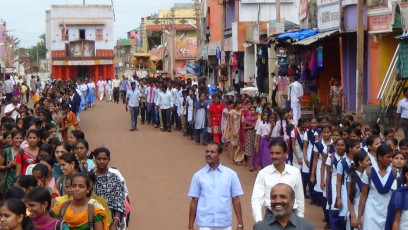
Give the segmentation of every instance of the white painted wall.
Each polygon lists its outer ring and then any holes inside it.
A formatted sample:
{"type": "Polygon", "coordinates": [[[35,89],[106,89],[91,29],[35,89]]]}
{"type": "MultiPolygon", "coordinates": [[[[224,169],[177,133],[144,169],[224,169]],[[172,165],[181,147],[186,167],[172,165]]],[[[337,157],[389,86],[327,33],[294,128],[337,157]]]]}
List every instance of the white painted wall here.
{"type": "MultiPolygon", "coordinates": [[[[280,12],[281,18],[292,22],[300,25],[299,14],[299,0],[294,0],[294,3],[280,3],[280,12]]],[[[258,4],[242,3],[239,0],[239,22],[254,22],[258,21],[258,4]]],[[[271,20],[276,20],[276,8],[274,3],[265,3],[260,5],[259,12],[260,12],[259,17],[259,21],[263,22],[267,22],[271,20]]]]}
{"type": "Polygon", "coordinates": [[[65,25],[69,32],[69,41],[76,41],[79,37],[79,29],[85,29],[85,40],[95,40],[95,29],[103,29],[103,41],[95,41],[95,49],[113,49],[115,44],[113,30],[113,13],[111,5],[53,5],[47,19],[47,37],[50,42],[48,50],[64,50],[66,41],[62,41],[62,30],[65,28],[61,25],[61,22],[86,22],[90,23],[95,22],[103,22],[105,25],[65,25]]]}

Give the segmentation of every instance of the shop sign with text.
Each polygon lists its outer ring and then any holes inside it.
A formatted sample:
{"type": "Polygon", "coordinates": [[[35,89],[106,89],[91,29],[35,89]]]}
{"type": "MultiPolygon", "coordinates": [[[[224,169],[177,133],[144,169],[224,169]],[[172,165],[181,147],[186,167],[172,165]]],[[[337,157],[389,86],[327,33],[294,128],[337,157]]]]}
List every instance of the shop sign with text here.
{"type": "Polygon", "coordinates": [[[338,29],[340,24],[340,3],[338,0],[337,2],[333,2],[329,4],[325,4],[320,6],[318,6],[318,27],[319,31],[323,31],[334,30],[338,29]]]}
{"type": "Polygon", "coordinates": [[[392,30],[391,22],[392,20],[392,14],[388,14],[386,15],[369,16],[368,19],[368,32],[371,33],[376,33],[391,32],[392,30]]]}

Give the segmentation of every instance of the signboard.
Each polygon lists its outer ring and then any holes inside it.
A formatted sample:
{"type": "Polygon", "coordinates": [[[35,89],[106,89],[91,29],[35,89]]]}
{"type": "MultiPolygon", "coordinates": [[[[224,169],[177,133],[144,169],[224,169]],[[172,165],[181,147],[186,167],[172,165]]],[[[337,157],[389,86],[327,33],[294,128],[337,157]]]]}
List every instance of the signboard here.
{"type": "Polygon", "coordinates": [[[204,60],[208,60],[208,46],[204,45],[202,47],[202,59],[204,60]]]}
{"type": "Polygon", "coordinates": [[[232,38],[227,38],[229,39],[225,39],[224,42],[224,51],[232,51],[232,45],[233,47],[232,42],[232,38]]]}
{"type": "Polygon", "coordinates": [[[74,60],[70,61],[54,61],[53,60],[52,65],[57,66],[78,66],[97,65],[110,65],[114,64],[113,60],[74,60]]]}
{"type": "Polygon", "coordinates": [[[221,46],[221,45],[220,41],[215,41],[217,42],[210,42],[208,45],[208,55],[210,56],[214,56],[216,55],[217,47],[221,46]]]}
{"type": "Polygon", "coordinates": [[[404,3],[399,3],[400,10],[401,16],[401,21],[403,30],[406,31],[408,30],[408,2],[402,2],[404,3]]]}
{"type": "Polygon", "coordinates": [[[342,0],[341,2],[342,6],[350,5],[357,4],[357,0],[342,0]]]}
{"type": "Polygon", "coordinates": [[[197,42],[197,38],[195,37],[186,37],[188,38],[178,39],[177,38],[176,51],[176,58],[195,58],[196,56],[197,42]]]}
{"type": "Polygon", "coordinates": [[[232,51],[237,52],[239,51],[238,42],[239,42],[238,35],[238,24],[237,22],[233,22],[232,25],[232,51]]]}
{"type": "Polygon", "coordinates": [[[317,14],[318,20],[318,27],[319,31],[323,32],[326,31],[339,29],[340,21],[340,3],[339,1],[335,2],[323,1],[321,2],[326,2],[322,5],[318,6],[317,14]],[[330,3],[325,3],[328,2],[330,3]]]}
{"type": "Polygon", "coordinates": [[[106,49],[97,49],[96,52],[96,56],[99,57],[107,57],[111,58],[114,57],[114,50],[106,49]]]}
{"type": "MultiPolygon", "coordinates": [[[[246,4],[259,4],[272,3],[276,3],[276,0],[241,0],[241,3],[246,4]]],[[[296,1],[292,0],[280,0],[280,3],[293,3],[296,1]]]]}
{"type": "Polygon", "coordinates": [[[253,34],[252,41],[255,43],[259,43],[260,39],[260,34],[259,27],[258,25],[254,25],[252,29],[253,31],[252,36],[253,34]]]}
{"type": "Polygon", "coordinates": [[[221,65],[225,64],[226,56],[225,52],[221,52],[221,59],[220,64],[223,64],[221,65]]]}
{"type": "Polygon", "coordinates": [[[268,22],[268,26],[267,35],[270,36],[276,34],[284,33],[284,19],[281,19],[281,22],[279,23],[274,20],[268,22]]]}
{"type": "Polygon", "coordinates": [[[308,0],[300,0],[299,11],[299,20],[304,20],[302,19],[306,18],[307,14],[308,4],[308,0]]]}
{"type": "Polygon", "coordinates": [[[369,16],[368,19],[368,32],[371,33],[375,33],[392,32],[392,28],[391,24],[392,20],[392,14],[387,14],[385,15],[369,16]]]}
{"type": "Polygon", "coordinates": [[[52,50],[51,53],[51,57],[54,58],[65,58],[66,56],[66,51],[64,50],[52,50]]]}

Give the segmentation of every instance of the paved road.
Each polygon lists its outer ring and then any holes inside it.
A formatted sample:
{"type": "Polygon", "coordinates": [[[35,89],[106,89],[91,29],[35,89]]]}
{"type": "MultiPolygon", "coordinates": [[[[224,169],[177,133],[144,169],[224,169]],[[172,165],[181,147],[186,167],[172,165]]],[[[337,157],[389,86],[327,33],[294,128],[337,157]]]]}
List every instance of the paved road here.
{"type": "MultiPolygon", "coordinates": [[[[189,204],[190,200],[187,195],[191,178],[194,173],[205,165],[204,153],[205,147],[187,139],[179,132],[162,132],[149,125],[138,125],[140,131],[130,132],[130,114],[126,113],[124,105],[104,102],[97,102],[93,108],[89,109],[81,114],[81,125],[92,150],[103,145],[111,151],[111,161],[110,166],[118,168],[126,179],[132,205],[131,221],[129,229],[140,230],[157,230],[161,229],[178,230],[187,229],[189,204]]],[[[252,229],[253,223],[251,212],[250,200],[253,186],[257,172],[249,172],[247,167],[233,165],[225,153],[221,162],[236,171],[239,176],[244,192],[241,198],[245,229],[252,229]]],[[[306,200],[305,216],[315,225],[316,229],[323,229],[322,214],[320,207],[310,206],[306,200]]]]}

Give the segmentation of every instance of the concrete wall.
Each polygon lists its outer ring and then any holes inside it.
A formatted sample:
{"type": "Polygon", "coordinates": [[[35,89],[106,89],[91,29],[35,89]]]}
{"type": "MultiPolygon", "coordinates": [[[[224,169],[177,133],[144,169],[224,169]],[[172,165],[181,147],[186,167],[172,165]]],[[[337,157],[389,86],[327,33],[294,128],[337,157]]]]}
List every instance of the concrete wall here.
{"type": "MultiPolygon", "coordinates": [[[[299,18],[299,0],[295,0],[295,3],[280,3],[280,17],[292,22],[298,24],[300,23],[299,18]]],[[[241,0],[239,3],[239,22],[254,22],[258,21],[258,4],[241,3],[241,0]]],[[[263,4],[260,4],[259,21],[269,22],[268,21],[276,19],[276,8],[274,3],[267,3],[263,4]]]]}
{"type": "Polygon", "coordinates": [[[103,41],[95,41],[95,49],[113,49],[115,43],[113,31],[113,13],[111,5],[52,5],[47,27],[48,37],[51,43],[49,49],[50,50],[60,50],[65,49],[65,43],[67,42],[62,40],[62,31],[65,27],[59,24],[67,23],[66,28],[69,32],[69,41],[79,40],[79,29],[85,29],[86,40],[95,40],[95,29],[103,29],[103,41]],[[69,25],[76,22],[80,25],[69,25]],[[95,25],[102,23],[104,25],[95,25]]]}

